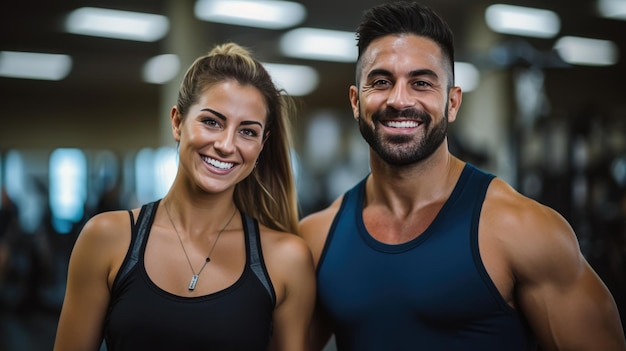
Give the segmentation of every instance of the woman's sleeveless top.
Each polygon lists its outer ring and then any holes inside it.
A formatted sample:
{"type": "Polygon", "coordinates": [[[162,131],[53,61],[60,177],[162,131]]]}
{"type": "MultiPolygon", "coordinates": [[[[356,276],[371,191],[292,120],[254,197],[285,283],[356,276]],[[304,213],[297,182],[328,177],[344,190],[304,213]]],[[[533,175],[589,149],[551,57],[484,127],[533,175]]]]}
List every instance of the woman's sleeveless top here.
{"type": "Polygon", "coordinates": [[[108,351],[133,350],[246,350],[267,350],[272,332],[272,317],[275,305],[275,292],[264,264],[257,221],[242,213],[246,250],[246,263],[243,273],[234,284],[225,289],[205,296],[195,297],[182,297],[164,291],[151,281],[144,266],[144,254],[159,200],[142,206],[137,222],[133,225],[131,246],[112,287],[111,299],[105,325],[105,340],[108,351]]]}

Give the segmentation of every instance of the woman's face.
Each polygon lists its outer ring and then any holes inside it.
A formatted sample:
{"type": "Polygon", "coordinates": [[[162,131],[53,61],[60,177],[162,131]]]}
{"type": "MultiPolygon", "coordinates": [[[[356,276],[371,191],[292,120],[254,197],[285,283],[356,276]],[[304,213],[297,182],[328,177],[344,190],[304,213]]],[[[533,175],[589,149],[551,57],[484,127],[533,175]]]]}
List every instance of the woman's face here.
{"type": "Polygon", "coordinates": [[[207,192],[218,192],[234,188],[235,185],[244,179],[253,171],[257,159],[263,147],[267,112],[266,102],[258,89],[250,85],[242,85],[234,80],[226,80],[210,87],[202,93],[197,103],[191,106],[187,115],[181,118],[175,107],[171,114],[175,137],[179,143],[179,160],[181,169],[192,183],[207,192]]]}

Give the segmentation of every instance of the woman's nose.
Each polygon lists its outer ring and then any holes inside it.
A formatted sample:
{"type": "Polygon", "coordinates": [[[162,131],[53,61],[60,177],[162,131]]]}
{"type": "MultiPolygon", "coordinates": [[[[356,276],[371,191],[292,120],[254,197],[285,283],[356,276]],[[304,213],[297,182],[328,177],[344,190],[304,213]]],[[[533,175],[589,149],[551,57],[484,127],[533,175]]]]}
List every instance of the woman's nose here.
{"type": "Polygon", "coordinates": [[[234,133],[226,129],[221,132],[217,138],[214,143],[214,148],[219,152],[226,154],[232,153],[234,150],[234,133]]]}

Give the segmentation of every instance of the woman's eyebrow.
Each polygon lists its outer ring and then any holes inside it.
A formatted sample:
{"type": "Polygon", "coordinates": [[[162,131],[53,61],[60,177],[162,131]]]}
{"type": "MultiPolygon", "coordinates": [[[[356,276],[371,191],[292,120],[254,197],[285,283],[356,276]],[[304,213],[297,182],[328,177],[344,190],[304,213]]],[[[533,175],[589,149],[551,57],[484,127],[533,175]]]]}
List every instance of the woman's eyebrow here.
{"type": "Polygon", "coordinates": [[[227,120],[226,116],[210,108],[204,108],[200,110],[210,112],[215,115],[219,118],[225,121],[226,120],[227,120]]]}
{"type": "MultiPolygon", "coordinates": [[[[204,108],[200,110],[202,111],[206,111],[211,113],[218,117],[220,119],[226,122],[227,118],[227,117],[221,113],[214,110],[210,108],[204,108]]],[[[263,128],[263,126],[260,122],[252,120],[247,120],[240,123],[243,125],[249,125],[256,124],[263,128]]]]}

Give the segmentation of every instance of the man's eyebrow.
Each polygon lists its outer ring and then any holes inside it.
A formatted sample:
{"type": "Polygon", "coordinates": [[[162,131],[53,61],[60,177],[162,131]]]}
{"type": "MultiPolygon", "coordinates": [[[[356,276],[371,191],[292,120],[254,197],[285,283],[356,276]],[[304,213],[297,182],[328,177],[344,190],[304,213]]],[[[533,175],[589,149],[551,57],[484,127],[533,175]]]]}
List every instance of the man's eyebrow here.
{"type": "MultiPolygon", "coordinates": [[[[204,108],[200,110],[209,112],[213,114],[222,120],[225,121],[227,120],[227,117],[221,113],[214,110],[210,108],[204,108]]],[[[240,123],[243,125],[251,125],[256,124],[263,128],[263,126],[261,122],[251,120],[247,120],[240,123]]]]}
{"type": "Polygon", "coordinates": [[[435,79],[439,77],[438,76],[436,72],[430,69],[417,69],[419,70],[414,70],[409,73],[410,78],[411,77],[424,76],[429,76],[435,78],[435,79]]]}
{"type": "Polygon", "coordinates": [[[389,70],[383,69],[374,69],[369,72],[368,73],[366,78],[369,79],[372,77],[377,76],[392,76],[392,74],[389,70]]]}
{"type": "MultiPolygon", "coordinates": [[[[409,76],[412,77],[425,76],[429,76],[434,78],[438,78],[438,76],[436,72],[430,69],[418,69],[409,72],[409,76]]],[[[384,69],[374,69],[368,73],[367,76],[368,79],[375,76],[385,76],[390,77],[394,75],[388,70],[384,69]]]]}

